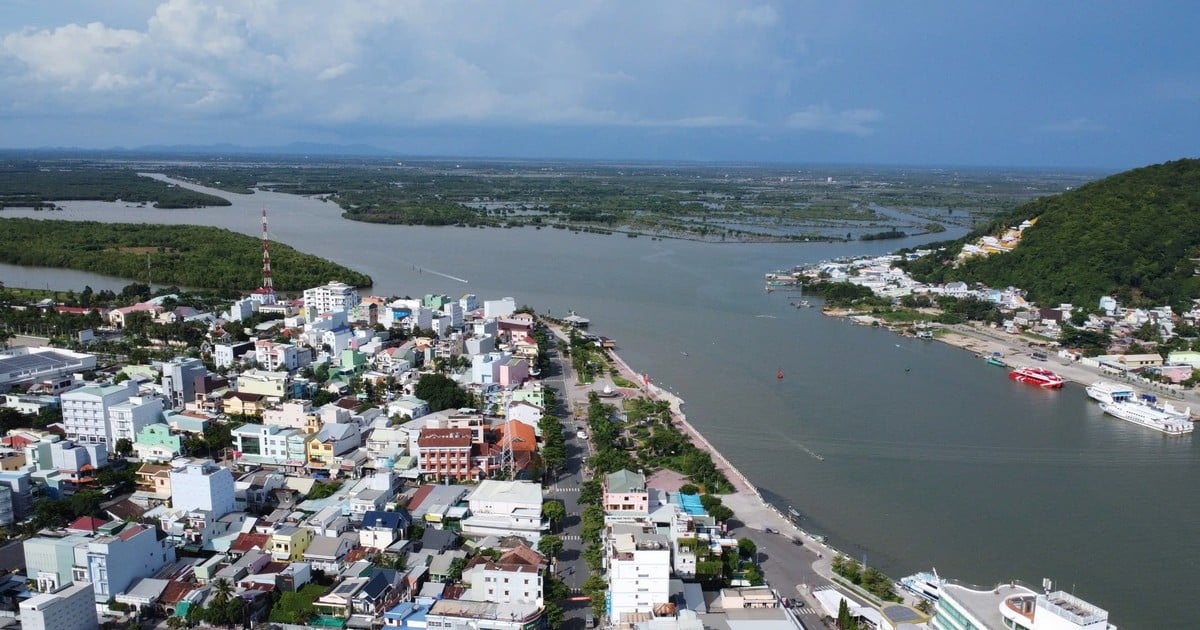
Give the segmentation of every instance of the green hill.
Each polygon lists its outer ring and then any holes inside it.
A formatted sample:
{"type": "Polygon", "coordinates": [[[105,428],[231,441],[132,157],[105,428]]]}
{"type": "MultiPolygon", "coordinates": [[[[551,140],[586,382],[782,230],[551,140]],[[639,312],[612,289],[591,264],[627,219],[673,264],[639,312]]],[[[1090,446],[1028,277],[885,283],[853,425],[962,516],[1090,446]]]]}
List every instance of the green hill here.
{"type": "Polygon", "coordinates": [[[1040,304],[1070,303],[1091,308],[1102,295],[1116,295],[1122,303],[1135,305],[1188,304],[1192,298],[1200,297],[1200,278],[1194,272],[1200,265],[1190,259],[1200,257],[1200,159],[1184,159],[1122,172],[1062,194],[1041,198],[1024,204],[1005,217],[957,241],[943,243],[945,250],[907,265],[912,275],[927,282],[978,281],[992,287],[1016,286],[1026,290],[1030,298],[1040,304]],[[1038,224],[1025,230],[1021,243],[1010,253],[970,259],[956,268],[949,263],[965,244],[987,234],[999,234],[1004,228],[1038,216],[1038,224]]]}

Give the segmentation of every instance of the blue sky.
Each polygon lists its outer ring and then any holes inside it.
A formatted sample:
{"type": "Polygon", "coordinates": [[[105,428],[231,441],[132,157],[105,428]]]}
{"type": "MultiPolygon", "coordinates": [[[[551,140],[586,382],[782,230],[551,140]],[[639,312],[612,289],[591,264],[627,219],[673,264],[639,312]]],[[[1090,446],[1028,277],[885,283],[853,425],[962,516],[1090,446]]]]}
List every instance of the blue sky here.
{"type": "Polygon", "coordinates": [[[687,2],[485,2],[374,0],[7,0],[0,4],[0,147],[103,147],[228,142],[252,147],[304,142],[372,145],[406,155],[866,163],[879,164],[1124,168],[1200,154],[1200,4],[1181,2],[687,2]]]}

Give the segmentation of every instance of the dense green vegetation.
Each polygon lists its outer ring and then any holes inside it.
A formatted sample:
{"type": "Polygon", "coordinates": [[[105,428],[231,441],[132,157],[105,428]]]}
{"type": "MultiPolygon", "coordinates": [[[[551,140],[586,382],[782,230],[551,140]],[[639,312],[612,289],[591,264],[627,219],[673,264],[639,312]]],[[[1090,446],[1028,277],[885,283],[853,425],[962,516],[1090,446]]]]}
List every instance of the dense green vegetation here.
{"type": "Polygon", "coordinates": [[[139,176],[132,170],[93,164],[60,164],[50,168],[36,162],[21,162],[0,163],[0,207],[54,207],[53,201],[78,200],[123,201],[133,203],[152,203],[157,208],[187,208],[231,205],[229,201],[223,198],[198,192],[146,177],[139,176]]]}
{"type": "MultiPolygon", "coordinates": [[[[212,227],[56,221],[29,219],[0,219],[0,262],[21,265],[77,269],[113,276],[182,286],[240,290],[253,289],[261,284],[262,248],[259,239],[212,227]]],[[[281,291],[297,291],[336,279],[359,287],[372,285],[370,277],[324,259],[300,252],[280,243],[271,243],[271,252],[274,287],[281,291]]]]}
{"type": "Polygon", "coordinates": [[[1090,180],[1092,174],[1041,174],[1025,172],[864,169],[840,168],[800,169],[785,167],[673,164],[592,164],[569,162],[407,162],[348,160],[337,162],[206,164],[173,165],[165,169],[168,175],[243,194],[258,188],[294,194],[319,195],[340,206],[349,219],[373,222],[427,225],[552,227],[607,234],[616,232],[714,240],[852,240],[863,234],[887,235],[941,231],[946,223],[972,225],[1008,211],[1024,201],[1090,180]],[[903,220],[877,211],[877,207],[901,209],[911,217],[903,220]]]}
{"type": "Polygon", "coordinates": [[[1121,173],[1062,194],[1035,200],[960,240],[949,243],[937,254],[907,263],[909,271],[922,280],[937,282],[960,280],[983,283],[995,287],[1015,286],[1023,288],[1036,303],[1094,305],[1102,295],[1114,295],[1125,304],[1140,305],[1169,304],[1181,306],[1200,296],[1200,278],[1194,271],[1200,266],[1192,260],[1200,256],[1200,160],[1184,159],[1121,173]],[[1038,223],[1025,231],[1021,243],[1010,253],[971,259],[957,267],[946,263],[958,253],[964,243],[1038,216],[1038,223]]]}

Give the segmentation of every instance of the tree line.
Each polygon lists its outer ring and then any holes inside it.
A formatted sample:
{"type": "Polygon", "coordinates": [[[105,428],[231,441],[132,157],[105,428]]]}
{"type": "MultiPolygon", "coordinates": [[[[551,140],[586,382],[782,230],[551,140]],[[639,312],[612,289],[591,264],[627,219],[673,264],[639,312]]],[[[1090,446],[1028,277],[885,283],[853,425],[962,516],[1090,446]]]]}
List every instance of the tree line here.
{"type": "MultiPolygon", "coordinates": [[[[262,284],[262,245],[259,239],[214,227],[186,225],[165,225],[62,221],[15,218],[0,220],[0,262],[25,266],[67,268],[155,283],[215,289],[250,290],[262,284]]],[[[373,280],[369,276],[322,258],[301,252],[281,243],[271,243],[271,252],[274,289],[282,291],[299,291],[336,279],[358,287],[370,286],[373,280]]]]}

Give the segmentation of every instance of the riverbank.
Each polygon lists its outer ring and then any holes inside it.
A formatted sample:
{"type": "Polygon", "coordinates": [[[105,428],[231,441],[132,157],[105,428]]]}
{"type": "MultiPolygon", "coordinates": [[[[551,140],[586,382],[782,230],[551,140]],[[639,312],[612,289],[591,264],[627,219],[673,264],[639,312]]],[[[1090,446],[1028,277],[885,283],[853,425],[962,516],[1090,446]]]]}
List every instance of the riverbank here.
{"type": "MultiPolygon", "coordinates": [[[[1200,392],[1194,389],[1186,390],[1176,385],[1163,384],[1135,375],[1117,373],[1067,357],[1048,352],[1046,359],[1036,359],[1032,353],[1039,348],[1032,345],[1034,340],[1029,337],[970,324],[943,325],[937,324],[928,328],[935,333],[929,338],[970,352],[983,359],[995,356],[1011,367],[1034,365],[1044,365],[1054,370],[1065,381],[1086,387],[1100,380],[1121,381],[1156,395],[1168,397],[1191,406],[1194,410],[1200,412],[1200,392]]],[[[844,319],[860,325],[883,325],[877,317],[843,309],[825,308],[823,314],[844,319]]]]}
{"type": "MultiPolygon", "coordinates": [[[[652,400],[665,401],[670,405],[672,421],[696,447],[709,454],[717,468],[724,474],[734,488],[733,492],[721,495],[722,502],[734,512],[737,523],[731,523],[731,527],[752,530],[751,537],[778,536],[791,541],[796,545],[789,555],[796,555],[792,560],[809,564],[812,572],[830,584],[846,588],[861,600],[870,597],[860,590],[845,586],[845,580],[836,575],[832,568],[833,558],[842,553],[828,544],[824,536],[818,536],[804,530],[780,507],[769,502],[747,476],[743,473],[688,421],[683,408],[685,401],[677,395],[645,379],[643,374],[636,371],[615,351],[611,349],[605,352],[619,376],[637,385],[632,388],[619,388],[611,384],[611,379],[607,374],[581,388],[572,388],[571,394],[581,406],[589,391],[600,392],[607,386],[627,397],[643,396],[652,400]]],[[[815,585],[809,580],[802,582],[794,579],[792,584],[771,583],[784,596],[799,597],[815,610],[820,610],[820,605],[812,595],[815,585]]],[[[910,606],[916,606],[918,600],[898,587],[895,592],[910,606]]],[[[551,330],[560,341],[567,342],[567,334],[559,325],[550,325],[551,330]]],[[[780,565],[788,563],[788,558],[777,558],[780,565]]]]}

